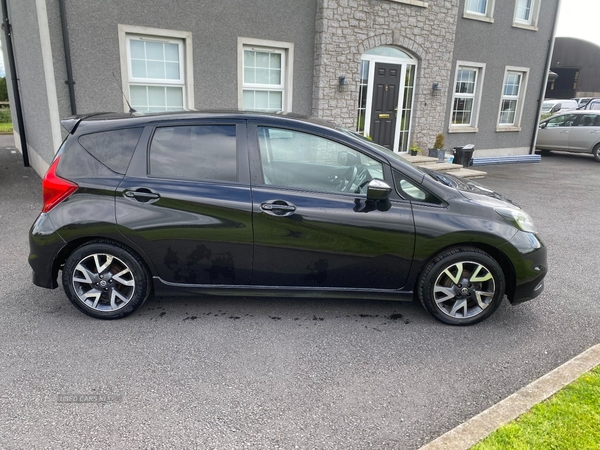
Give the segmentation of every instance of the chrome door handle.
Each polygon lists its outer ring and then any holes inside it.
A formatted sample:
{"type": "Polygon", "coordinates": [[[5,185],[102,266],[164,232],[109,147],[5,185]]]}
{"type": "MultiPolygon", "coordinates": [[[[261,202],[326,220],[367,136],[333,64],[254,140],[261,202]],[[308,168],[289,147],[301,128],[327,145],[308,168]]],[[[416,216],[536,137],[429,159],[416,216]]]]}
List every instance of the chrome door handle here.
{"type": "Polygon", "coordinates": [[[283,216],[291,215],[296,209],[295,205],[282,200],[275,200],[261,203],[261,209],[266,212],[270,213],[274,215],[283,216]]]}

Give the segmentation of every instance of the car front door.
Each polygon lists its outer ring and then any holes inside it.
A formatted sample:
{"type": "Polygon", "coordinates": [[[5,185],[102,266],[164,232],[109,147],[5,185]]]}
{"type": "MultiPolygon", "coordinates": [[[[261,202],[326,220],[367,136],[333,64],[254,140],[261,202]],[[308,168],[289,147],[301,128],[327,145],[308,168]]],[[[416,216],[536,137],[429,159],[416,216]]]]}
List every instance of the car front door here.
{"type": "Polygon", "coordinates": [[[576,114],[564,114],[552,118],[548,120],[543,128],[539,131],[536,146],[543,149],[558,150],[567,150],[569,147],[569,138],[571,130],[577,118],[576,114]]]}
{"type": "Polygon", "coordinates": [[[380,161],[332,139],[302,131],[274,127],[249,125],[249,145],[251,156],[254,238],[254,259],[252,284],[258,286],[395,289],[403,287],[410,268],[414,247],[414,226],[410,202],[401,200],[390,202],[376,207],[365,198],[366,187],[370,180],[377,178],[391,181],[391,170],[385,161],[380,161]]]}
{"type": "Polygon", "coordinates": [[[193,123],[180,123],[150,124],[145,129],[126,176],[118,188],[116,199],[116,218],[120,230],[131,243],[145,253],[154,265],[155,271],[164,282],[177,285],[234,285],[249,284],[252,261],[252,219],[246,139],[245,122],[197,121],[193,123]]]}

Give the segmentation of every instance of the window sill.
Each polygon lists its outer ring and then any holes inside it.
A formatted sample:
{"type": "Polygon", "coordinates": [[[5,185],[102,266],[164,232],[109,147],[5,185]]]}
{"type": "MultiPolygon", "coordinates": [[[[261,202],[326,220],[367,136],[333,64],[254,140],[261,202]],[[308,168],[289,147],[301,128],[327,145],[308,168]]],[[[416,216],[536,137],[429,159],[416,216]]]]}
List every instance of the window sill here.
{"type": "Polygon", "coordinates": [[[430,7],[429,6],[428,2],[417,0],[389,0],[389,1],[397,3],[401,3],[420,7],[426,8],[430,7]]]}
{"type": "Polygon", "coordinates": [[[496,132],[517,132],[521,131],[521,127],[519,126],[497,126],[496,128],[496,132]]]}
{"type": "Polygon", "coordinates": [[[448,133],[474,133],[478,132],[478,128],[476,127],[451,127],[448,129],[448,133]]]}
{"type": "Polygon", "coordinates": [[[465,11],[462,17],[466,19],[480,21],[490,23],[494,23],[494,19],[490,17],[481,15],[473,14],[466,12],[465,11]]]}
{"type": "Polygon", "coordinates": [[[524,24],[524,23],[513,22],[512,27],[517,28],[519,28],[532,31],[538,31],[538,27],[533,25],[524,24]]]}

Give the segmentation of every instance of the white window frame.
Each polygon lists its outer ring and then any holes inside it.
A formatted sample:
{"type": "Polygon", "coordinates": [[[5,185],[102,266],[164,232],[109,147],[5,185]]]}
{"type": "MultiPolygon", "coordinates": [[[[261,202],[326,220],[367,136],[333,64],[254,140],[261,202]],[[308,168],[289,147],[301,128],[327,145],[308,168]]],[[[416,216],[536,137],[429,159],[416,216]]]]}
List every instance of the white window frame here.
{"type": "Polygon", "coordinates": [[[538,22],[541,0],[531,0],[530,12],[530,16],[528,20],[517,19],[517,13],[520,0],[515,0],[515,6],[512,25],[513,27],[525,29],[533,31],[538,31],[538,22]]]}
{"type": "Polygon", "coordinates": [[[467,7],[468,5],[468,0],[465,0],[464,5],[463,18],[468,19],[476,20],[490,23],[494,23],[494,14],[495,0],[486,0],[486,9],[485,14],[477,13],[479,12],[469,11],[467,7]]]}
{"type": "Polygon", "coordinates": [[[452,86],[452,98],[450,104],[449,124],[448,131],[450,133],[467,133],[478,132],[478,124],[483,85],[485,74],[486,63],[471,62],[465,61],[457,61],[457,63],[455,71],[454,82],[452,86]],[[458,78],[459,69],[469,69],[477,71],[475,86],[475,91],[473,95],[473,107],[471,113],[471,123],[467,125],[463,124],[453,124],[452,120],[455,98],[457,97],[456,86],[458,78]]]}
{"type": "Polygon", "coordinates": [[[192,33],[190,32],[121,24],[118,24],[118,32],[121,69],[121,84],[125,97],[123,101],[124,112],[130,111],[126,100],[130,101],[129,89],[130,85],[140,85],[149,86],[154,85],[161,86],[170,85],[183,87],[183,109],[194,109],[193,61],[192,40],[192,33]],[[175,43],[179,44],[180,61],[184,69],[180,71],[180,80],[172,80],[145,78],[133,78],[131,70],[131,63],[129,47],[130,38],[139,38],[164,42],[175,43]]]}
{"type": "Polygon", "coordinates": [[[521,131],[521,121],[523,109],[525,102],[529,73],[530,69],[528,68],[511,66],[506,66],[503,80],[498,114],[496,132],[515,131],[521,131]],[[501,124],[500,121],[502,113],[502,104],[503,100],[517,100],[517,105],[515,111],[514,123],[510,124],[501,124]],[[509,74],[512,73],[520,74],[521,78],[518,96],[508,96],[504,94],[504,88],[509,74]]]}
{"type": "Polygon", "coordinates": [[[282,112],[292,112],[293,80],[294,43],[241,37],[238,38],[238,109],[243,110],[243,93],[245,88],[256,90],[282,90],[282,112]],[[282,78],[280,86],[253,84],[244,84],[244,51],[246,48],[267,51],[282,53],[282,78]]]}

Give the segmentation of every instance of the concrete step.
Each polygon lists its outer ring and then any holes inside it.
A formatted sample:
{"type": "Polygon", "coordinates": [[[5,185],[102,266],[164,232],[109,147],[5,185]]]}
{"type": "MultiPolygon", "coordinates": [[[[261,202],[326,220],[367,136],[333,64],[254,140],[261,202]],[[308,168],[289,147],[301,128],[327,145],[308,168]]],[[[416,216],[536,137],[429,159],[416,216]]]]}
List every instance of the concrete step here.
{"type": "Polygon", "coordinates": [[[419,155],[415,156],[412,156],[408,154],[400,154],[401,157],[414,164],[420,166],[436,171],[447,173],[459,177],[473,179],[486,177],[484,176],[488,174],[485,172],[468,168],[463,168],[461,165],[448,163],[447,162],[441,163],[438,162],[437,158],[419,155]]]}

